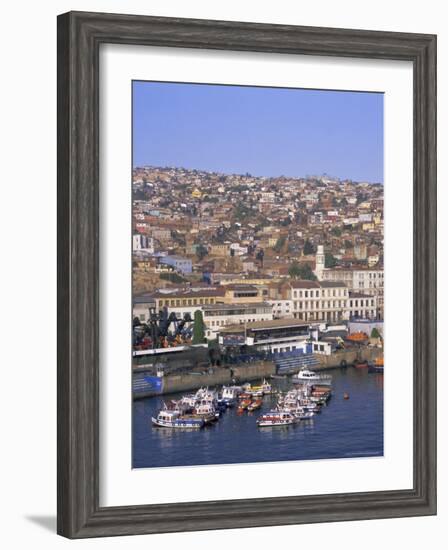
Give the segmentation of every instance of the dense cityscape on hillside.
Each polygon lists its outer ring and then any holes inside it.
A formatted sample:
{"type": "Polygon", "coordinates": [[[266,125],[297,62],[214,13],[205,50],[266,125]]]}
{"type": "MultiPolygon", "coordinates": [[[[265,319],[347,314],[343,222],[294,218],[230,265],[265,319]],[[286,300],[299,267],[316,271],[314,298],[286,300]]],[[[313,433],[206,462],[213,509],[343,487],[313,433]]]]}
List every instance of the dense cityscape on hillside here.
{"type": "Polygon", "coordinates": [[[134,315],[143,322],[148,320],[149,306],[159,310],[165,307],[182,318],[188,312],[192,319],[196,310],[203,314],[207,339],[215,339],[222,327],[241,323],[289,318],[311,321],[335,321],[354,318],[383,319],[383,188],[382,184],[341,180],[326,175],[297,178],[279,176],[275,178],[254,177],[249,174],[225,174],[180,168],[146,166],[133,169],[133,259],[134,315]]]}

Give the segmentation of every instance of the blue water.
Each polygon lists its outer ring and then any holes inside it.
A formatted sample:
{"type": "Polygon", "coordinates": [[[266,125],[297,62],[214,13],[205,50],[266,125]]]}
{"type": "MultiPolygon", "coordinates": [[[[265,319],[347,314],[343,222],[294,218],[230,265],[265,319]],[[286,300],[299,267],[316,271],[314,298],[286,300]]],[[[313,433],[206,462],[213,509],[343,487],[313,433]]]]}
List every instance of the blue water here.
{"type": "MultiPolygon", "coordinates": [[[[265,396],[262,409],[253,413],[236,414],[236,409],[228,409],[214,425],[195,431],[182,431],[154,428],[151,423],[151,419],[161,407],[163,400],[178,399],[181,394],[143,399],[133,402],[133,468],[240,463],[291,460],[383,456],[383,374],[368,373],[365,369],[348,368],[328,371],[333,377],[333,396],[321,412],[310,419],[291,426],[259,429],[256,425],[256,418],[276,404],[276,396],[265,396]],[[344,392],[349,394],[348,401],[343,398],[344,392]]],[[[284,391],[293,387],[289,380],[271,380],[273,385],[284,391]]]]}

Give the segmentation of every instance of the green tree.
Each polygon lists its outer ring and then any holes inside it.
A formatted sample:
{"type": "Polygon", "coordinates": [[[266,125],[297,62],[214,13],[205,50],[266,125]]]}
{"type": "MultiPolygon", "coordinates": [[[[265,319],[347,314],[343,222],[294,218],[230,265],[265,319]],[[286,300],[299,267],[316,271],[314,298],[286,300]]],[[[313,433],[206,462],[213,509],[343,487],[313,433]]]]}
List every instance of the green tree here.
{"type": "Polygon", "coordinates": [[[291,266],[288,271],[290,277],[293,278],[299,278],[300,276],[300,267],[298,263],[296,262],[294,262],[291,266]]]}
{"type": "Polygon", "coordinates": [[[305,242],[303,250],[303,254],[306,255],[311,255],[315,253],[315,249],[313,245],[308,238],[305,242]]]}
{"type": "Polygon", "coordinates": [[[341,229],[338,227],[333,227],[330,231],[332,235],[337,236],[335,237],[340,237],[342,233],[341,229]]]}
{"type": "Polygon", "coordinates": [[[357,202],[357,206],[368,199],[368,195],[367,194],[363,192],[358,192],[356,198],[357,202]]]}
{"type": "Polygon", "coordinates": [[[306,280],[315,280],[317,279],[310,266],[306,264],[301,265],[296,262],[294,262],[289,269],[288,272],[291,278],[306,280]]]}
{"type": "Polygon", "coordinates": [[[274,251],[275,251],[278,253],[281,251],[286,241],[286,240],[285,236],[282,236],[278,238],[276,243],[273,247],[274,251]]]}
{"type": "Polygon", "coordinates": [[[202,311],[196,310],[194,314],[193,340],[192,343],[195,344],[200,344],[205,342],[205,326],[202,311]]]}
{"type": "Polygon", "coordinates": [[[167,280],[172,283],[177,284],[182,283],[187,281],[187,279],[186,279],[177,273],[173,272],[168,272],[170,273],[162,273],[159,275],[160,279],[167,280]]]}
{"type": "Polygon", "coordinates": [[[336,266],[337,264],[337,262],[335,258],[332,253],[325,253],[325,267],[327,268],[331,268],[336,266]]]}
{"type": "Polygon", "coordinates": [[[371,338],[375,338],[376,339],[381,337],[380,333],[379,332],[376,327],[374,327],[371,332],[371,338]]]}
{"type": "Polygon", "coordinates": [[[201,260],[208,254],[208,249],[203,244],[199,244],[196,249],[196,255],[200,261],[201,260]]]}
{"type": "Polygon", "coordinates": [[[251,214],[252,212],[250,208],[241,203],[239,203],[235,209],[233,215],[235,220],[240,221],[246,221],[251,214]]]}

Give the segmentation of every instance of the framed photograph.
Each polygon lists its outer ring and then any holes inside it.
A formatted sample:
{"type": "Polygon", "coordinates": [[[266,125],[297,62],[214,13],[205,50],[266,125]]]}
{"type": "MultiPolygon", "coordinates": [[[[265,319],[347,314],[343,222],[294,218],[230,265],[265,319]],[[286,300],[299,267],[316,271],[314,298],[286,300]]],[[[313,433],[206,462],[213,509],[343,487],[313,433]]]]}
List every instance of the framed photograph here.
{"type": "Polygon", "coordinates": [[[428,35],[109,14],[70,12],[58,17],[58,533],[70,538],[157,533],[436,514],[436,36],[428,35]]]}

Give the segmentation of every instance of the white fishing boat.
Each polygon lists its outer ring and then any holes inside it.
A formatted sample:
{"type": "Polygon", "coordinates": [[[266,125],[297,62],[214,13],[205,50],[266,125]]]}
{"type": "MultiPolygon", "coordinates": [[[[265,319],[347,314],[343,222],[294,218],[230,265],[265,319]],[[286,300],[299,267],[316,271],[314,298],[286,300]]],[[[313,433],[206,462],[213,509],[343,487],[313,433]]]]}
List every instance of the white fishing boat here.
{"type": "Polygon", "coordinates": [[[292,413],[300,420],[308,420],[314,417],[315,413],[316,412],[302,410],[298,410],[298,411],[292,413]]]}
{"type": "Polygon", "coordinates": [[[285,410],[273,410],[260,416],[259,416],[256,422],[258,427],[269,427],[284,426],[291,425],[296,423],[300,420],[289,411],[285,410]]]}
{"type": "Polygon", "coordinates": [[[195,397],[196,401],[200,401],[217,402],[218,398],[218,392],[213,390],[209,390],[208,388],[201,388],[196,391],[195,397]]]}
{"type": "Polygon", "coordinates": [[[262,390],[264,395],[268,395],[272,393],[273,391],[272,385],[267,382],[266,379],[263,379],[263,382],[261,386],[262,390]]]}
{"type": "Polygon", "coordinates": [[[309,390],[305,385],[305,387],[288,391],[284,396],[280,396],[278,400],[278,406],[280,409],[289,410],[295,414],[302,413],[307,417],[309,412],[313,414],[308,415],[312,416],[320,410],[320,405],[317,403],[310,400],[309,395],[309,390]]]}
{"type": "Polygon", "coordinates": [[[196,404],[193,410],[193,414],[203,419],[207,423],[213,422],[219,418],[220,414],[212,403],[206,400],[202,400],[196,404]]]}
{"type": "Polygon", "coordinates": [[[190,395],[186,395],[181,398],[180,403],[181,403],[186,406],[189,407],[193,408],[196,404],[197,401],[196,396],[195,394],[188,394],[190,395]]]}
{"type": "Polygon", "coordinates": [[[224,402],[227,406],[231,406],[235,404],[239,394],[242,392],[242,388],[239,386],[223,386],[221,396],[221,401],[224,402]]]}
{"type": "Polygon", "coordinates": [[[302,369],[299,373],[293,376],[292,382],[298,384],[316,384],[320,385],[329,386],[332,384],[332,376],[318,373],[307,369],[302,369]]]}
{"type": "Polygon", "coordinates": [[[296,418],[301,419],[308,419],[313,417],[317,413],[314,411],[310,411],[306,409],[307,408],[300,405],[285,405],[281,410],[288,411],[296,417],[296,418]]]}
{"type": "Polygon", "coordinates": [[[204,418],[199,418],[184,416],[177,410],[162,409],[158,414],[156,418],[152,417],[152,423],[158,427],[176,429],[199,429],[204,427],[205,423],[204,418]]]}

